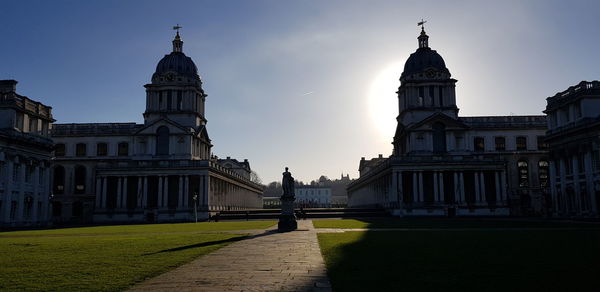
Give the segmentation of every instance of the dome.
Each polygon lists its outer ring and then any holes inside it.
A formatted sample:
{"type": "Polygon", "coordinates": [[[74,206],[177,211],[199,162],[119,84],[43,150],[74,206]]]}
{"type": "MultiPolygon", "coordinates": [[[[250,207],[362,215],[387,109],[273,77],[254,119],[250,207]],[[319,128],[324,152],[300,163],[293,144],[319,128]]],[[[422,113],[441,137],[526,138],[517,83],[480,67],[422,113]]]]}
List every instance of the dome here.
{"type": "Polygon", "coordinates": [[[189,77],[199,78],[197,68],[195,64],[190,57],[186,56],[183,52],[172,52],[161,59],[157,65],[156,69],[155,74],[161,74],[169,72],[173,72],[177,74],[189,77]]]}
{"type": "Polygon", "coordinates": [[[447,68],[443,59],[436,51],[431,49],[428,47],[421,47],[414,53],[412,53],[405,63],[404,70],[401,76],[403,78],[412,74],[422,72],[429,68],[433,68],[448,74],[451,74],[447,68]]]}

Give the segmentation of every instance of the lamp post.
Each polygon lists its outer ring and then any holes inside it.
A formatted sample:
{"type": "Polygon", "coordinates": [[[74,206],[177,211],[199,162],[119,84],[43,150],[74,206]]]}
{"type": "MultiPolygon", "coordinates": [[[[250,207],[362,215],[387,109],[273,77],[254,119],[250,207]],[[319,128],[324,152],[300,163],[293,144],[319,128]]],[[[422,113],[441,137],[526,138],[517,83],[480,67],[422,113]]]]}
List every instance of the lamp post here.
{"type": "Polygon", "coordinates": [[[198,222],[197,209],[198,193],[196,192],[194,192],[193,201],[194,199],[194,208],[195,220],[196,224],[198,222]]]}

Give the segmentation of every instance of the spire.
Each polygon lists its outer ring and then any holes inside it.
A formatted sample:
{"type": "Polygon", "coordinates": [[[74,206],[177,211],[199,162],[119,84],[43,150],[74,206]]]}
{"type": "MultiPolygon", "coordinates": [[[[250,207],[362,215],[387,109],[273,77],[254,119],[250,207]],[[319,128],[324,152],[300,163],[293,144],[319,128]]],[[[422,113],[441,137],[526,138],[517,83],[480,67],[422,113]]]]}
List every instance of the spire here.
{"type": "Polygon", "coordinates": [[[418,39],[419,48],[428,48],[428,38],[429,38],[424,29],[424,24],[428,21],[424,21],[423,18],[419,23],[418,21],[418,26],[421,26],[422,29],[418,39]]]}
{"type": "Polygon", "coordinates": [[[183,40],[182,42],[181,38],[179,34],[179,29],[183,28],[182,27],[178,25],[177,25],[172,28],[175,30],[176,30],[176,35],[173,41],[173,52],[182,52],[183,40]]]}

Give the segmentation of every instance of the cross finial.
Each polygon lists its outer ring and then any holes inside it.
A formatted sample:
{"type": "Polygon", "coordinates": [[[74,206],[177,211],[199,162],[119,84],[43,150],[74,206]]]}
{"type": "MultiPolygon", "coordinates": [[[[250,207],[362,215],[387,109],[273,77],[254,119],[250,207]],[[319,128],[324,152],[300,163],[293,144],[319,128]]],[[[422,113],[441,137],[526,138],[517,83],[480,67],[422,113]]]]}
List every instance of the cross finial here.
{"type": "Polygon", "coordinates": [[[183,28],[178,24],[172,28],[174,29],[172,30],[176,30],[178,35],[179,32],[179,29],[183,28]]]}
{"type": "Polygon", "coordinates": [[[424,24],[428,21],[426,21],[422,19],[421,19],[420,23],[419,21],[417,25],[422,27],[422,30],[424,30],[424,24]]]}

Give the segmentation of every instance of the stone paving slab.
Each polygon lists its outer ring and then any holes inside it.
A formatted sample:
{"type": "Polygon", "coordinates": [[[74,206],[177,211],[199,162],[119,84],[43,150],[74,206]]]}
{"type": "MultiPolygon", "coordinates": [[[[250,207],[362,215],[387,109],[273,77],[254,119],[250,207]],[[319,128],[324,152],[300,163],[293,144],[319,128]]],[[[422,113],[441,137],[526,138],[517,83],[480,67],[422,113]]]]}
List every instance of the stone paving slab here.
{"type": "Polygon", "coordinates": [[[260,234],[256,234],[247,239],[233,243],[168,272],[145,281],[133,287],[130,291],[283,291],[332,291],[326,272],[325,264],[321,254],[315,231],[311,220],[299,220],[297,231],[279,233],[273,228],[267,230],[260,234]]]}

